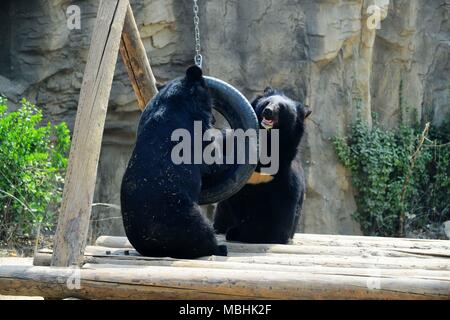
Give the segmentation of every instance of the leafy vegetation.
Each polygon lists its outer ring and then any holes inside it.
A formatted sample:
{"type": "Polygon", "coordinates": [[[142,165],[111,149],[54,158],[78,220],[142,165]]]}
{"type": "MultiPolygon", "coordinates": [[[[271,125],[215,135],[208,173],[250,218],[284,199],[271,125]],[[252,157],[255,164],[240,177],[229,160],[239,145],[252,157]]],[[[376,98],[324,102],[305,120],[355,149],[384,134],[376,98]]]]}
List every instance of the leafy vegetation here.
{"type": "Polygon", "coordinates": [[[69,131],[65,123],[54,125],[50,123],[42,125],[43,116],[40,110],[24,99],[21,102],[21,107],[16,111],[7,113],[7,101],[0,97],[0,242],[9,245],[14,245],[33,238],[38,229],[44,231],[53,228],[57,212],[57,204],[61,201],[64,172],[67,165],[67,154],[70,144],[70,138],[69,131]]]}
{"type": "Polygon", "coordinates": [[[450,115],[439,128],[435,127],[403,124],[397,128],[389,130],[382,127],[374,114],[374,122],[371,126],[359,116],[351,127],[349,136],[335,138],[334,143],[338,157],[345,167],[351,171],[353,183],[358,192],[356,198],[358,208],[353,217],[360,223],[365,235],[384,236],[403,236],[406,230],[420,230],[426,228],[429,223],[440,223],[450,219],[450,115]]]}

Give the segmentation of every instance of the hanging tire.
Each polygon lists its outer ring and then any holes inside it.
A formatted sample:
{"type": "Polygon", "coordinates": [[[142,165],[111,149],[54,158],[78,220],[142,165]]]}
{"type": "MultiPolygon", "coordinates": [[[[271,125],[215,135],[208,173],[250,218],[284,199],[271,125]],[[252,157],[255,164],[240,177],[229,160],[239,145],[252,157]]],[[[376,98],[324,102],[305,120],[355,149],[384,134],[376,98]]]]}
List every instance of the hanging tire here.
{"type": "MultiPolygon", "coordinates": [[[[245,131],[249,129],[254,129],[257,133],[259,128],[256,115],[250,103],[237,89],[223,81],[209,76],[204,76],[212,98],[214,113],[219,113],[228,123],[232,130],[241,129],[245,131]]],[[[246,183],[256,168],[256,164],[251,164],[247,160],[245,164],[222,165],[224,169],[212,174],[202,176],[202,189],[199,201],[201,205],[214,203],[222,201],[230,197],[241,189],[246,183]]],[[[247,156],[249,153],[249,145],[247,142],[245,148],[247,156]]]]}

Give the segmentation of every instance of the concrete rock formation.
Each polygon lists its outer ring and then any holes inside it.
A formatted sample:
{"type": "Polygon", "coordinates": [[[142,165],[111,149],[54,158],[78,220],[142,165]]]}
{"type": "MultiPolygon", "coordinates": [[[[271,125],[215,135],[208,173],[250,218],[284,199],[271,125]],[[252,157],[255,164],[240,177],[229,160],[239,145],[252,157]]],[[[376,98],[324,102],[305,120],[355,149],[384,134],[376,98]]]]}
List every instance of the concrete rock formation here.
{"type": "MultiPolygon", "coordinates": [[[[250,98],[268,85],[285,89],[288,94],[309,104],[314,110],[303,145],[303,156],[308,188],[300,231],[315,233],[360,234],[359,226],[350,218],[355,209],[355,195],[348,172],[337,160],[330,138],[345,131],[355,117],[358,105],[369,122],[373,111],[378,112],[383,123],[392,127],[405,117],[405,109],[417,110],[417,117],[439,123],[450,108],[448,86],[450,82],[450,0],[263,0],[219,1],[200,1],[200,22],[205,69],[206,73],[230,82],[250,98]],[[373,19],[372,4],[380,7],[380,29],[373,29],[366,21],[373,19]]],[[[98,0],[4,1],[0,2],[0,91],[13,103],[23,96],[38,104],[52,122],[67,121],[72,128],[98,0]],[[81,30],[68,30],[66,8],[72,4],[79,5],[81,10],[81,30]]],[[[181,74],[192,61],[194,48],[191,1],[136,0],[131,2],[157,81],[163,82],[181,74]]],[[[95,202],[119,204],[119,185],[132,147],[139,111],[125,71],[119,58],[105,129],[95,202]]],[[[119,210],[115,207],[95,206],[93,217],[93,237],[99,234],[123,234],[119,210]]]]}

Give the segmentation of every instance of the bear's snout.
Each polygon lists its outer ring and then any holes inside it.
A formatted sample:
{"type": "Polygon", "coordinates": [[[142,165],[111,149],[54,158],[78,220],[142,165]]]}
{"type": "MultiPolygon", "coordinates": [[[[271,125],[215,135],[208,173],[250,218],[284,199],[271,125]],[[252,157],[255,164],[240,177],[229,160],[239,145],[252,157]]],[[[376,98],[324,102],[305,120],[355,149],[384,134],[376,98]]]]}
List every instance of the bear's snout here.
{"type": "Polygon", "coordinates": [[[270,120],[272,120],[274,116],[274,111],[272,106],[268,107],[267,107],[263,110],[262,115],[265,119],[270,120]]]}

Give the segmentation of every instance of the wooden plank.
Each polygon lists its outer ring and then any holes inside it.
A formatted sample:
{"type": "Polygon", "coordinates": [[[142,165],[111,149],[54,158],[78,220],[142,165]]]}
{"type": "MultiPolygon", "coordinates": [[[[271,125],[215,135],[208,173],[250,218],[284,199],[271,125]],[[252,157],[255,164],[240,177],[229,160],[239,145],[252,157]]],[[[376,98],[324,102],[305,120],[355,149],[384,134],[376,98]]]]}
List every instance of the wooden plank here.
{"type": "Polygon", "coordinates": [[[238,254],[234,254],[234,256],[224,257],[213,256],[208,258],[201,258],[218,261],[229,261],[251,263],[281,264],[286,265],[315,266],[343,267],[362,268],[398,269],[414,269],[443,270],[450,271],[450,261],[447,259],[427,259],[409,258],[375,257],[359,257],[333,256],[311,255],[294,255],[272,254],[267,255],[263,254],[259,255],[238,254]]]}
{"type": "Polygon", "coordinates": [[[81,89],[70,154],[60,214],[54,242],[53,266],[67,266],[81,263],[84,247],[87,235],[97,173],[97,169],[106,114],[124,20],[128,5],[128,0],[102,0],[99,7],[81,89]]]}
{"type": "MultiPolygon", "coordinates": [[[[319,246],[335,248],[340,247],[351,247],[365,249],[363,248],[384,249],[411,249],[412,251],[416,249],[422,249],[446,256],[450,256],[450,240],[436,240],[416,239],[394,238],[371,237],[353,236],[328,235],[296,234],[290,245],[284,245],[285,247],[306,246],[319,246]]],[[[96,241],[96,245],[105,247],[124,248],[133,248],[126,237],[108,236],[100,236],[96,241]]],[[[283,245],[259,244],[248,244],[233,242],[226,242],[222,235],[217,235],[218,242],[223,242],[235,248],[242,246],[242,250],[249,248],[248,250],[264,250],[264,248],[282,248],[283,245]]]]}
{"type": "MultiPolygon", "coordinates": [[[[414,257],[397,257],[375,256],[347,256],[329,255],[307,254],[296,255],[288,254],[256,253],[241,253],[229,252],[228,257],[215,256],[211,256],[199,258],[198,260],[228,262],[282,265],[299,266],[315,266],[353,268],[369,268],[392,269],[420,269],[433,270],[450,271],[450,259],[444,258],[438,258],[426,259],[414,257]]],[[[141,256],[133,249],[109,248],[94,246],[86,246],[85,259],[90,256],[95,257],[103,257],[120,258],[125,257],[128,259],[154,261],[175,261],[176,259],[165,257],[147,257],[141,256]]],[[[35,263],[35,265],[47,265],[45,256],[40,256],[40,262],[35,263]]]]}
{"type": "MultiPolygon", "coordinates": [[[[378,238],[374,238],[366,237],[365,240],[355,236],[358,240],[353,241],[349,238],[339,239],[338,242],[325,236],[316,237],[316,240],[308,240],[308,235],[303,235],[303,237],[296,237],[293,245],[265,244],[254,244],[223,241],[223,237],[218,237],[219,242],[227,245],[229,252],[270,253],[295,254],[316,254],[331,255],[364,256],[411,257],[431,258],[436,257],[450,258],[450,248],[447,250],[447,241],[435,241],[431,243],[427,242],[425,244],[420,241],[414,241],[414,239],[396,239],[397,244],[392,241],[384,241],[378,238]]],[[[133,248],[126,237],[121,237],[101,236],[96,240],[96,245],[100,246],[118,248],[133,248]]]]}
{"type": "Polygon", "coordinates": [[[419,239],[380,237],[356,236],[330,235],[308,234],[304,234],[296,233],[292,242],[293,245],[306,245],[312,243],[316,245],[333,246],[333,247],[340,246],[374,247],[387,248],[431,249],[437,249],[450,250],[450,240],[419,239]]]}
{"type": "MultiPolygon", "coordinates": [[[[420,268],[432,270],[450,270],[450,259],[440,258],[426,259],[411,257],[355,256],[322,255],[312,254],[304,254],[300,255],[284,254],[258,253],[240,253],[230,252],[227,257],[213,256],[198,258],[202,260],[217,261],[227,261],[251,263],[279,264],[290,265],[319,265],[341,267],[346,267],[365,268],[375,266],[382,268],[400,268],[409,269],[420,268]]],[[[86,249],[86,255],[93,256],[110,256],[125,255],[134,256],[140,259],[171,259],[167,258],[141,257],[134,249],[104,248],[95,246],[88,246],[86,249]]]]}
{"type": "Polygon", "coordinates": [[[138,28],[136,24],[132,9],[130,5],[128,5],[120,46],[120,53],[130,79],[134,91],[137,98],[139,108],[143,110],[152,97],[157,94],[156,81],[149,63],[144,45],[142,43],[138,28]]]}
{"type": "Polygon", "coordinates": [[[0,294],[15,295],[36,295],[57,298],[72,297],[92,299],[217,299],[225,298],[256,299],[450,299],[450,286],[448,282],[430,279],[385,278],[379,277],[373,284],[367,276],[294,273],[293,272],[215,269],[158,267],[79,269],[80,288],[70,290],[66,284],[66,280],[73,275],[73,270],[67,268],[17,266],[5,266],[0,269],[0,294]]]}
{"type": "MultiPolygon", "coordinates": [[[[88,268],[92,269],[110,267],[125,267],[136,268],[144,266],[157,266],[198,268],[221,269],[253,270],[266,271],[278,271],[302,273],[323,274],[342,274],[363,276],[386,277],[401,277],[431,279],[443,281],[450,281],[450,271],[440,270],[412,269],[383,269],[372,266],[365,268],[341,267],[318,266],[316,265],[312,266],[269,264],[222,261],[211,261],[199,260],[177,259],[139,259],[133,256],[85,256],[83,268],[88,268]]],[[[34,266],[50,266],[51,257],[51,253],[38,253],[37,257],[34,261],[34,266]]]]}
{"type": "MultiPolygon", "coordinates": [[[[440,253],[444,254],[444,252],[437,251],[433,252],[437,255],[425,254],[418,254],[414,252],[407,252],[407,249],[403,252],[393,249],[368,248],[348,247],[336,247],[314,246],[309,245],[305,246],[291,245],[252,244],[235,243],[227,242],[219,242],[226,245],[230,254],[235,253],[246,253],[250,254],[265,253],[301,255],[305,254],[316,255],[354,256],[366,256],[405,257],[430,258],[436,257],[440,253]]],[[[116,250],[120,250],[133,249],[130,247],[126,247],[122,248],[119,246],[115,248],[108,246],[103,249],[105,251],[109,248],[116,250]]],[[[417,251],[425,253],[424,251],[419,250],[417,251]]]]}
{"type": "Polygon", "coordinates": [[[96,239],[95,244],[97,246],[109,247],[118,248],[133,248],[127,237],[117,236],[101,236],[96,239]]]}

